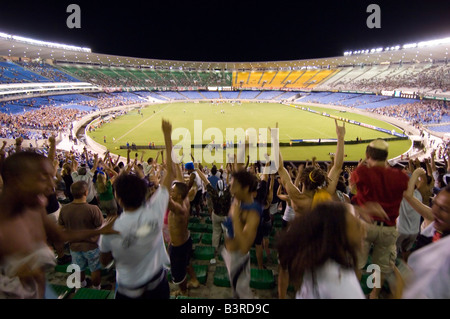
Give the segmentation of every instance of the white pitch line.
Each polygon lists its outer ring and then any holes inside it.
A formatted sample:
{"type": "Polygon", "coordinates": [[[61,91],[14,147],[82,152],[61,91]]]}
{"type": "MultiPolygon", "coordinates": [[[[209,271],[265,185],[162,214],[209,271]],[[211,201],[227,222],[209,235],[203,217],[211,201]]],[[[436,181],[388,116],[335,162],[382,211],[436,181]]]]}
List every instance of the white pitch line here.
{"type": "Polygon", "coordinates": [[[160,112],[161,112],[165,109],[169,107],[172,104],[169,104],[169,105],[155,113],[156,114],[151,115],[150,117],[143,121],[139,124],[133,128],[117,139],[115,140],[118,141],[133,131],[139,127],[147,121],[149,120],[160,112]]]}

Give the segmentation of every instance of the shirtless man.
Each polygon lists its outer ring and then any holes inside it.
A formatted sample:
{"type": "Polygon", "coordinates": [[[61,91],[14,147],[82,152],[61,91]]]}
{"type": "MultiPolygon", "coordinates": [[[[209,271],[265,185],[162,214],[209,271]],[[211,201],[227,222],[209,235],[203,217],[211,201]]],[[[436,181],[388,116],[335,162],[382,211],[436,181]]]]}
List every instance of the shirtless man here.
{"type": "Polygon", "coordinates": [[[35,153],[25,152],[18,152],[6,158],[2,166],[1,174],[4,182],[4,188],[0,198],[0,298],[41,299],[45,297],[46,283],[45,273],[47,269],[55,266],[55,257],[54,253],[47,244],[47,238],[52,242],[65,242],[78,241],[104,233],[117,233],[111,229],[111,223],[100,229],[91,230],[65,231],[47,216],[46,209],[46,197],[53,192],[54,184],[54,168],[50,160],[46,157],[35,153]]]}
{"type": "Polygon", "coordinates": [[[173,282],[179,286],[179,290],[174,293],[176,295],[187,295],[187,288],[190,287],[196,288],[200,285],[196,277],[195,272],[190,262],[192,250],[192,239],[188,229],[188,225],[190,214],[190,205],[188,196],[188,187],[185,182],[175,181],[170,191],[168,223],[171,242],[168,249],[171,262],[171,271],[173,282]],[[187,280],[187,272],[191,278],[188,284],[187,280]]]}

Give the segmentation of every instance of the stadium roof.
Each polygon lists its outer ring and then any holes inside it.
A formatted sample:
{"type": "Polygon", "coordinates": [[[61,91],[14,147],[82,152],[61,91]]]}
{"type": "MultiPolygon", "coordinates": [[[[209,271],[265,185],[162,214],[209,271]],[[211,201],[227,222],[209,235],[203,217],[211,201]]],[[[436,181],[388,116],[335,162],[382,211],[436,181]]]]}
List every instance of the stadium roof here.
{"type": "Polygon", "coordinates": [[[93,52],[88,48],[84,48],[23,38],[0,33],[0,56],[6,57],[15,57],[29,59],[51,59],[57,63],[88,64],[109,66],[164,69],[203,70],[228,70],[289,69],[299,69],[305,67],[328,67],[332,68],[347,65],[402,63],[424,63],[434,61],[447,61],[450,47],[450,38],[384,48],[376,48],[370,49],[364,48],[353,51],[347,51],[341,56],[325,58],[284,61],[238,62],[205,62],[162,60],[101,54],[93,52]]]}

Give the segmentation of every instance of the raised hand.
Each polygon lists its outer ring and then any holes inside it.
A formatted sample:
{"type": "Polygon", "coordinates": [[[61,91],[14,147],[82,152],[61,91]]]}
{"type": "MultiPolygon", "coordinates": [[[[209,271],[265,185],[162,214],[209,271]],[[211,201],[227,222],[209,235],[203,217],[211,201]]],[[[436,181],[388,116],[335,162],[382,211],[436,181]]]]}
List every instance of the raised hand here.
{"type": "Polygon", "coordinates": [[[344,138],[346,132],[345,127],[345,122],[343,122],[343,126],[339,126],[339,125],[336,119],[335,118],[336,131],[337,137],[340,138],[344,138]]]}

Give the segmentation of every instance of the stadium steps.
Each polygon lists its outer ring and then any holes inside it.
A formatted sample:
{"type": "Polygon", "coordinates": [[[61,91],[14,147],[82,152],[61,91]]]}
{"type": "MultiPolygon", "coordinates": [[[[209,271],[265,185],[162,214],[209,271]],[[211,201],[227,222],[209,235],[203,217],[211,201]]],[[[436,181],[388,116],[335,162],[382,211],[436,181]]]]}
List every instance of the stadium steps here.
{"type": "Polygon", "coordinates": [[[183,98],[184,96],[186,100],[189,100],[189,98],[181,92],[179,91],[177,91],[177,93],[183,96],[183,98]]]}
{"type": "Polygon", "coordinates": [[[249,81],[252,73],[250,71],[249,74],[245,83],[247,86],[249,83],[249,81]]]}
{"type": "Polygon", "coordinates": [[[329,84],[332,88],[333,87],[343,78],[348,74],[354,70],[354,68],[348,68],[348,72],[345,72],[341,70],[342,71],[337,74],[343,73],[342,75],[329,84]]]}
{"type": "Polygon", "coordinates": [[[216,286],[221,287],[231,287],[231,285],[229,279],[227,268],[224,266],[216,266],[214,274],[213,284],[216,286]]]}
{"type": "Polygon", "coordinates": [[[260,91],[254,98],[256,101],[258,98],[264,91],[260,91]]]}
{"type": "MultiPolygon", "coordinates": [[[[281,82],[282,85],[287,79],[288,79],[292,72],[292,69],[288,74],[281,82]]],[[[287,84],[288,84],[287,81],[283,87],[287,84]]]]}
{"type": "Polygon", "coordinates": [[[212,245],[212,234],[208,233],[204,233],[202,236],[201,241],[202,244],[207,245],[212,245]]]}
{"type": "Polygon", "coordinates": [[[279,71],[277,69],[277,71],[271,81],[268,83],[269,85],[272,84],[273,80],[276,78],[279,71]]]}
{"type": "Polygon", "coordinates": [[[349,82],[353,82],[363,75],[372,70],[372,67],[369,67],[369,68],[360,74],[353,78],[348,81],[347,83],[349,82]]]}
{"type": "Polygon", "coordinates": [[[258,82],[258,85],[260,85],[260,83],[264,75],[265,71],[263,71],[260,78],[258,82]]]}
{"type": "MultiPolygon", "coordinates": [[[[275,285],[275,279],[272,270],[251,268],[250,271],[251,276],[250,283],[250,287],[256,289],[272,289],[275,285]]],[[[231,286],[227,269],[225,266],[216,266],[214,274],[214,278],[213,282],[215,286],[222,287],[231,287],[231,286]]]]}
{"type": "Polygon", "coordinates": [[[281,91],[279,92],[281,93],[272,99],[275,100],[279,98],[284,94],[287,92],[281,91]]]}
{"type": "Polygon", "coordinates": [[[305,74],[306,70],[304,70],[295,80],[295,81],[290,84],[294,84],[305,74]]]}
{"type": "Polygon", "coordinates": [[[214,259],[215,252],[215,248],[212,246],[196,246],[194,250],[193,257],[198,260],[211,260],[213,257],[214,259]]]}
{"type": "Polygon", "coordinates": [[[304,87],[307,88],[311,85],[316,83],[310,81],[313,81],[314,77],[315,77],[323,70],[317,70],[319,71],[315,73],[315,74],[303,83],[308,84],[304,87]]]}
{"type": "Polygon", "coordinates": [[[275,285],[275,281],[273,273],[273,271],[268,269],[251,269],[251,274],[250,287],[256,289],[272,289],[275,285]]]}
{"type": "Polygon", "coordinates": [[[190,232],[193,244],[199,244],[202,239],[203,235],[202,233],[190,232]]]}
{"type": "Polygon", "coordinates": [[[338,70],[333,70],[333,72],[328,75],[328,76],[324,78],[319,82],[318,81],[317,86],[324,83],[336,75],[342,70],[340,69],[336,69],[338,70]]]}

